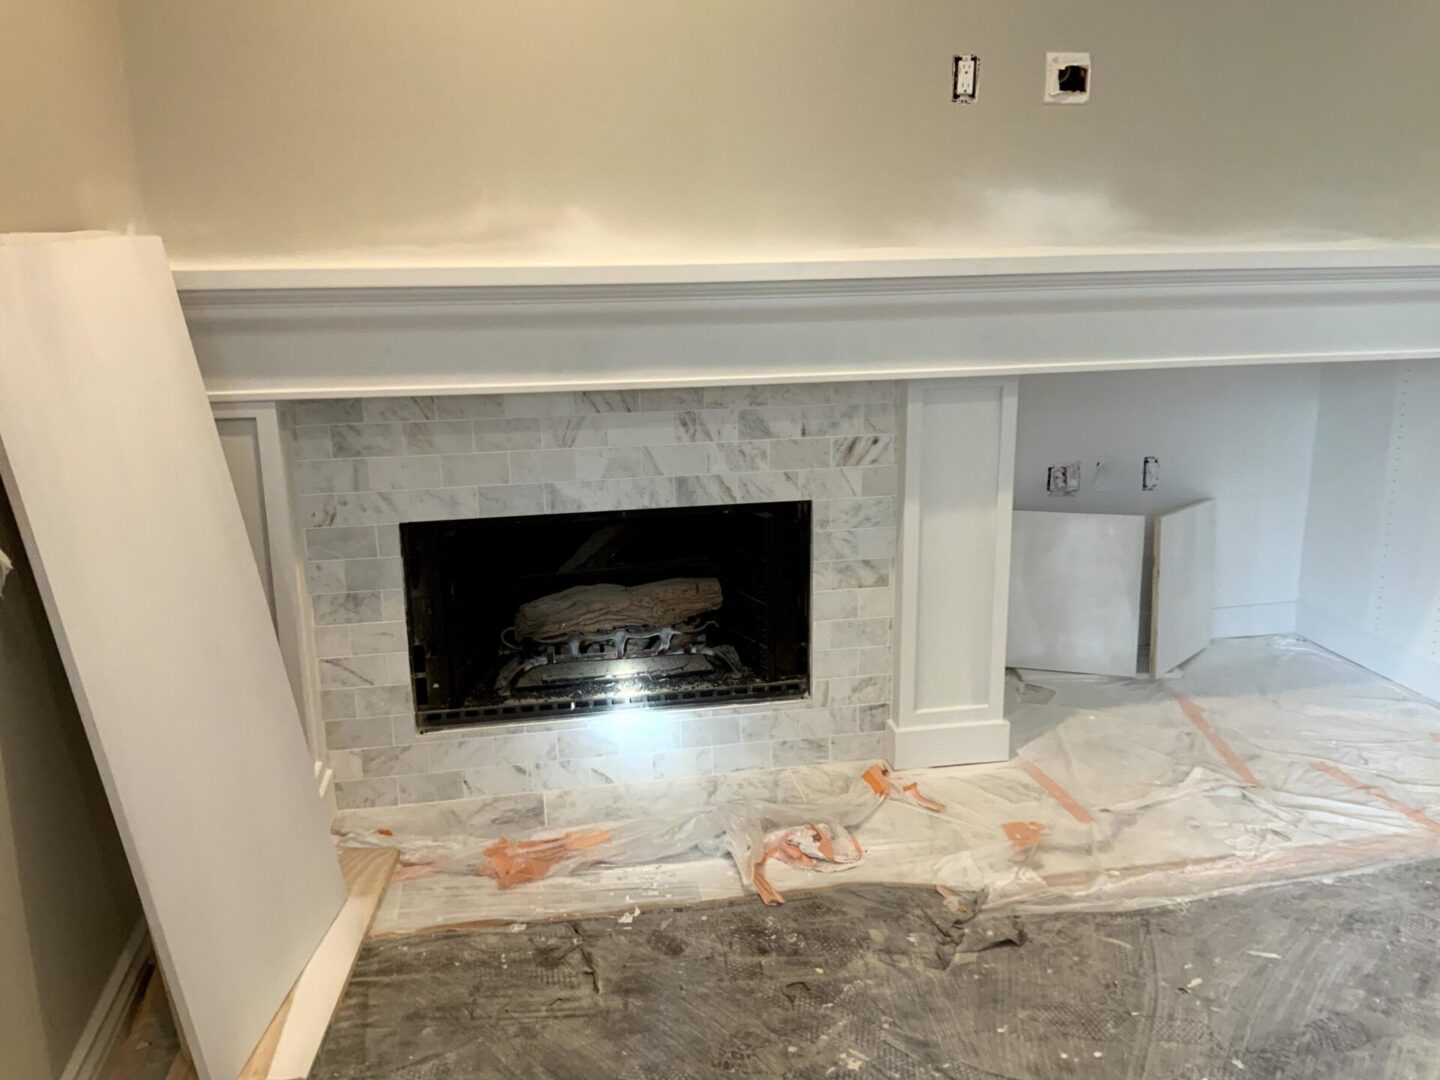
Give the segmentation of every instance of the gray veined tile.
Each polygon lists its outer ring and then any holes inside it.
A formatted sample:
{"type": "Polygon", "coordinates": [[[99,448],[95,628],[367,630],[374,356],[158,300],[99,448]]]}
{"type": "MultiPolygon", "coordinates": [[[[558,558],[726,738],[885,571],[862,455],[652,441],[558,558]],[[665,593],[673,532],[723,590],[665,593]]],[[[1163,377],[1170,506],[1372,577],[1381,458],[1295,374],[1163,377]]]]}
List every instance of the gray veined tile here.
{"type": "Polygon", "coordinates": [[[422,773],[397,776],[398,796],[402,803],[426,803],[459,800],[466,796],[461,772],[446,772],[441,773],[422,773]]]}
{"type": "Polygon", "coordinates": [[[557,392],[527,392],[506,394],[502,395],[502,411],[504,416],[519,418],[542,418],[574,415],[577,411],[574,394],[567,391],[557,392]]]}
{"type": "Polygon", "coordinates": [[[314,494],[352,492],[366,489],[368,481],[367,461],[360,459],[350,459],[338,460],[328,459],[324,460],[302,460],[295,463],[293,472],[297,494],[314,494]]]}
{"type": "Polygon", "coordinates": [[[372,807],[395,806],[398,800],[398,788],[394,778],[377,778],[347,781],[335,781],[335,787],[337,808],[343,810],[372,807]]]}
{"type": "Polygon", "coordinates": [[[531,766],[486,766],[464,770],[463,779],[466,795],[494,796],[526,793],[535,790],[535,782],[531,775],[531,766]]]}
{"type": "Polygon", "coordinates": [[[442,395],[435,398],[435,419],[444,420],[457,420],[501,417],[503,413],[501,395],[442,395]]]}
{"type": "Polygon", "coordinates": [[[894,613],[894,595],[892,589],[869,589],[857,591],[856,618],[892,617],[894,613]]]}
{"type": "Polygon", "coordinates": [[[397,455],[404,452],[404,443],[400,423],[363,423],[331,426],[330,431],[334,458],[365,458],[397,455]]]}
{"type": "Polygon", "coordinates": [[[859,405],[804,406],[801,411],[801,436],[807,438],[859,434],[866,430],[864,422],[863,407],[859,405]]]}
{"type": "Polygon", "coordinates": [[[897,429],[897,410],[895,406],[890,404],[866,404],[864,408],[864,415],[865,431],[873,433],[894,433],[897,429]]]}
{"type": "Polygon", "coordinates": [[[344,561],[345,585],[349,591],[361,591],[378,590],[403,587],[403,567],[401,558],[357,559],[344,561]]]}
{"type": "Polygon", "coordinates": [[[375,491],[387,491],[439,487],[443,485],[441,459],[437,456],[399,456],[370,459],[361,463],[368,469],[366,487],[375,491]]]}
{"type": "Polygon", "coordinates": [[[408,506],[404,520],[409,521],[453,520],[473,518],[479,515],[479,501],[476,489],[452,487],[429,490],[415,490],[407,493],[408,506]]]}
{"type": "Polygon", "coordinates": [[[866,497],[886,496],[895,495],[898,490],[898,468],[894,465],[871,467],[860,470],[860,494],[866,497]]]}
{"type": "Polygon", "coordinates": [[[538,732],[534,733],[498,736],[491,740],[495,743],[493,763],[497,765],[522,764],[527,765],[545,761],[557,760],[557,736],[552,732],[538,732]]]}
{"type": "Polygon", "coordinates": [[[876,731],[850,734],[841,734],[831,737],[831,760],[836,762],[872,760],[883,760],[889,757],[888,740],[884,731],[876,731]]]}
{"type": "Polygon", "coordinates": [[[887,617],[878,618],[839,620],[816,624],[816,643],[818,648],[824,649],[833,648],[844,649],[888,645],[891,620],[887,617]]]}
{"type": "Polygon", "coordinates": [[[297,461],[321,459],[329,459],[335,456],[330,426],[326,425],[308,425],[289,429],[287,436],[293,458],[297,461]]]}
{"type": "Polygon", "coordinates": [[[362,773],[368,777],[393,776],[426,772],[429,766],[429,760],[426,748],[420,745],[363,749],[361,753],[362,773]]]}
{"type": "Polygon", "coordinates": [[[356,715],[360,717],[377,717],[386,719],[386,725],[388,731],[388,718],[400,714],[410,713],[413,708],[410,689],[407,685],[395,685],[359,689],[355,691],[355,705],[356,715]]]}
{"type": "Polygon", "coordinates": [[[470,452],[474,445],[472,428],[469,421],[428,421],[405,423],[403,429],[405,452],[412,454],[453,454],[470,452]]]}
{"type": "Polygon", "coordinates": [[[653,775],[656,780],[664,780],[706,775],[713,772],[713,755],[710,746],[703,746],[683,749],[657,752],[653,756],[653,775]]]}
{"type": "Polygon", "coordinates": [[[832,462],[836,467],[879,465],[887,465],[894,463],[894,436],[870,434],[835,439],[833,446],[832,462]]]}
{"type": "Polygon", "coordinates": [[[872,588],[890,585],[891,564],[889,559],[859,559],[830,563],[828,567],[829,578],[833,588],[872,588]]]}
{"type": "Polygon", "coordinates": [[[647,473],[652,475],[669,476],[691,475],[706,472],[710,463],[709,444],[687,444],[659,445],[643,448],[647,473]]]}
{"type": "MultiPolygon", "coordinates": [[[[423,742],[429,756],[429,768],[433,771],[467,770],[493,766],[495,754],[495,738],[462,738],[444,741],[427,739],[423,742]]],[[[502,792],[487,792],[496,795],[502,792]]]]}
{"type": "Polygon", "coordinates": [[[333,773],[333,779],[337,781],[359,780],[363,778],[361,752],[353,749],[337,750],[332,749],[326,754],[326,759],[333,773]]]}
{"type": "Polygon", "coordinates": [[[574,397],[574,410],[577,414],[598,413],[635,412],[640,411],[640,392],[635,390],[616,390],[614,391],[590,391],[577,393],[574,397]]]}
{"type": "Polygon", "coordinates": [[[355,692],[348,690],[321,690],[320,695],[321,718],[328,721],[356,718],[355,692]]]}
{"type": "Polygon", "coordinates": [[[854,497],[860,494],[860,470],[828,468],[802,471],[798,475],[798,481],[804,496],[815,500],[854,497]]]}
{"type": "Polygon", "coordinates": [[[417,421],[434,419],[436,415],[436,405],[434,397],[401,397],[399,398],[379,398],[367,399],[363,401],[364,421],[369,422],[417,421]]]}
{"type": "Polygon", "coordinates": [[[590,480],[646,476],[654,472],[649,449],[642,447],[598,447],[575,454],[575,479],[590,480]]]}
{"type": "Polygon", "coordinates": [[[763,502],[796,500],[802,498],[798,478],[799,474],[793,471],[771,472],[738,474],[735,478],[741,502],[763,502]]]}
{"type": "Polygon", "coordinates": [[[312,605],[316,625],[332,625],[346,623],[381,622],[381,600],[379,592],[348,592],[312,596],[312,605]]]}
{"type": "Polygon", "coordinates": [[[613,480],[560,482],[546,485],[551,512],[570,512],[590,510],[651,508],[670,505],[674,498],[674,481],[668,478],[631,478],[613,480]]]}
{"type": "Polygon", "coordinates": [[[894,660],[892,646],[883,646],[860,648],[856,653],[856,666],[855,675],[888,675],[894,671],[894,660]]]}
{"type": "Polygon", "coordinates": [[[536,484],[484,487],[477,489],[477,507],[475,516],[482,517],[513,516],[545,513],[546,508],[545,485],[536,484]]]}
{"type": "Polygon", "coordinates": [[[323,494],[298,496],[297,504],[302,521],[308,528],[354,527],[397,522],[404,517],[405,493],[389,492],[355,492],[351,493],[323,494]]]}
{"type": "Polygon", "coordinates": [[[608,443],[610,417],[597,415],[549,417],[540,421],[543,446],[549,448],[582,448],[604,446],[608,443]]]}
{"type": "Polygon", "coordinates": [[[764,441],[741,442],[720,442],[707,444],[703,447],[707,454],[706,467],[691,472],[732,473],[770,470],[769,443],[764,441]]]}
{"type": "Polygon", "coordinates": [[[779,767],[796,765],[828,763],[830,759],[830,739],[826,737],[813,737],[803,739],[779,740],[772,743],[772,759],[775,766],[779,767]]]}
{"type": "Polygon", "coordinates": [[[548,450],[511,452],[510,457],[510,482],[517,484],[572,480],[576,479],[576,453],[569,449],[554,449],[548,450]]]}
{"type": "Polygon", "coordinates": [[[337,626],[318,626],[314,628],[314,638],[318,658],[344,657],[352,654],[351,629],[345,624],[337,626]]]}
{"type": "Polygon", "coordinates": [[[892,380],[868,381],[856,380],[834,384],[834,400],[838,403],[847,403],[896,402],[898,395],[898,383],[892,380]]]}
{"type": "Polygon", "coordinates": [[[823,592],[814,594],[812,605],[812,618],[817,621],[840,619],[852,619],[856,617],[858,605],[858,591],[848,590],[846,591],[823,592]]]}
{"type": "Polygon", "coordinates": [[[342,593],[348,591],[344,574],[345,560],[307,561],[305,568],[307,592],[313,596],[326,593],[342,593]]]}
{"type": "Polygon", "coordinates": [[[712,747],[714,772],[721,773],[757,769],[767,769],[771,767],[771,742],[742,743],[712,747]]]}
{"type": "Polygon", "coordinates": [[[799,408],[751,408],[738,410],[738,437],[743,440],[765,440],[797,438],[801,435],[801,414],[799,408]]]}
{"type": "Polygon", "coordinates": [[[348,627],[348,635],[351,654],[355,656],[404,652],[407,646],[406,628],[404,623],[398,621],[355,625],[348,627]]]}
{"type": "Polygon", "coordinates": [[[323,689],[352,689],[389,683],[389,661],[385,655],[375,655],[327,658],[319,660],[320,684],[323,689]]]}
{"type": "Polygon", "coordinates": [[[384,717],[370,718],[345,718],[326,722],[327,746],[332,749],[359,749],[388,746],[391,740],[389,724],[384,717]]]}
{"type": "Polygon", "coordinates": [[[541,425],[542,421],[538,419],[512,419],[499,418],[477,420],[472,423],[474,443],[477,452],[539,449],[543,446],[541,425]]]}
{"type": "Polygon", "coordinates": [[[662,412],[699,409],[705,406],[706,391],[701,387],[640,391],[640,410],[647,412],[662,412]]]}
{"type": "Polygon", "coordinates": [[[740,500],[738,476],[710,474],[701,476],[682,476],[675,479],[676,502],[681,506],[697,506],[736,503],[740,500]]]}
{"type": "Polygon", "coordinates": [[[804,439],[798,438],[782,438],[769,442],[769,459],[774,469],[817,469],[831,467],[831,440],[827,438],[804,439]]]}
{"type": "Polygon", "coordinates": [[[456,455],[446,455],[440,458],[442,469],[442,487],[458,487],[504,485],[510,483],[510,454],[502,452],[482,452],[456,455]]]}
{"type": "Polygon", "coordinates": [[[723,410],[702,410],[698,411],[680,411],[673,414],[674,426],[674,437],[672,441],[684,443],[705,443],[734,441],[739,438],[738,424],[734,413],[723,410]]]}

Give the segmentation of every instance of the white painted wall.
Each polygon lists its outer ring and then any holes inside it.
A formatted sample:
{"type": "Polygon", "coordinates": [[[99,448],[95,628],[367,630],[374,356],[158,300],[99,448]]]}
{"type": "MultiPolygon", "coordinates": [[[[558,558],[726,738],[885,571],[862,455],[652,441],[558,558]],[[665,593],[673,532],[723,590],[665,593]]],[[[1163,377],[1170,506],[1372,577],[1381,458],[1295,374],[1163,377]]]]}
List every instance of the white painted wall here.
{"type": "Polygon", "coordinates": [[[1434,462],[1440,459],[1440,360],[1405,364],[1344,365],[1326,369],[1321,376],[1312,491],[1306,528],[1299,629],[1314,641],[1431,697],[1440,697],[1440,497],[1434,462]]]}
{"type": "Polygon", "coordinates": [[[1320,377],[1317,366],[1291,365],[1021,377],[1014,504],[1018,510],[1070,510],[1087,513],[1156,513],[1202,497],[1216,499],[1215,636],[1226,636],[1293,631],[1300,576],[1320,377]],[[1046,466],[1076,460],[1083,462],[1082,488],[1076,496],[1054,497],[1045,494],[1046,466]],[[1161,484],[1153,494],[1140,491],[1141,463],[1146,454],[1161,458],[1161,484]],[[1094,490],[1095,462],[1106,455],[1114,460],[1113,491],[1094,490]]]}

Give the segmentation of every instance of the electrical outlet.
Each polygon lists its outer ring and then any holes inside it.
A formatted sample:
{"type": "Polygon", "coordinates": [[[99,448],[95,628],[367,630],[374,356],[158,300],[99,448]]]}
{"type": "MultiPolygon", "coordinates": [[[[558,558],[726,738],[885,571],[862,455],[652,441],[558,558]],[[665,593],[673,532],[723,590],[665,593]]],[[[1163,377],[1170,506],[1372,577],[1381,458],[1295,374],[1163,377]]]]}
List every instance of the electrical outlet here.
{"type": "Polygon", "coordinates": [[[1142,491],[1154,491],[1159,487],[1160,473],[1159,459],[1155,456],[1147,456],[1143,459],[1142,472],[1142,491]]]}
{"type": "Polygon", "coordinates": [[[1047,469],[1046,492],[1053,496],[1064,496],[1076,494],[1080,487],[1081,463],[1077,462],[1052,465],[1047,469]]]}
{"type": "Polygon", "coordinates": [[[1083,104],[1088,102],[1093,82],[1093,69],[1089,52],[1053,52],[1046,55],[1044,102],[1051,104],[1083,104]]]}
{"type": "Polygon", "coordinates": [[[973,103],[976,99],[978,72],[978,57],[974,55],[955,55],[952,64],[952,102],[973,103]]]}

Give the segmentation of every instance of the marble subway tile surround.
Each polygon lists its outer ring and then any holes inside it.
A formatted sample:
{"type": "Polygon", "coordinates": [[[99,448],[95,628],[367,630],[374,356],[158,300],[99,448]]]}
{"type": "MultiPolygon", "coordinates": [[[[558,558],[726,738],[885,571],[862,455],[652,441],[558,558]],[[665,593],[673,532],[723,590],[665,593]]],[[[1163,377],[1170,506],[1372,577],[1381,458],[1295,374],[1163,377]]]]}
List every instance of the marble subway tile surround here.
{"type": "Polygon", "coordinates": [[[285,418],[305,546],[330,757],[341,809],[453,801],[456,809],[494,802],[495,813],[522,799],[527,820],[560,797],[573,819],[591,792],[595,806],[736,773],[887,756],[885,725],[891,711],[891,569],[896,540],[895,382],[885,382],[301,402],[286,407],[285,418]],[[805,700],[689,711],[659,710],[471,728],[419,736],[411,713],[398,526],[406,521],[785,500],[813,500],[812,696],[805,700]]]}

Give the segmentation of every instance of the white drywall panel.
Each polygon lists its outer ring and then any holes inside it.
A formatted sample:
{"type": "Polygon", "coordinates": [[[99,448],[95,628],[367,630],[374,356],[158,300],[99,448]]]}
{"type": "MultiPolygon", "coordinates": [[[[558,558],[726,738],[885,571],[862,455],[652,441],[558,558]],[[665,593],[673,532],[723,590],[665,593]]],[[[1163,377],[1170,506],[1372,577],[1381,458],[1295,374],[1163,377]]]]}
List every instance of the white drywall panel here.
{"type": "Polygon", "coordinates": [[[88,236],[0,241],[0,465],[143,901],[173,1005],[200,1075],[211,1080],[235,1076],[341,906],[344,890],[269,612],[161,244],[154,238],[88,236]]]}
{"type": "Polygon", "coordinates": [[[1206,500],[1157,517],[1153,522],[1154,546],[1150,654],[1150,669],[1153,674],[1164,674],[1209,646],[1212,635],[1215,537],[1215,502],[1206,500]]]}
{"type": "Polygon", "coordinates": [[[1193,500],[1212,498],[1216,501],[1215,636],[1294,631],[1321,366],[1294,365],[1028,376],[1021,377],[1015,491],[1016,509],[1153,514],[1193,500]],[[1075,496],[1053,497],[1045,493],[1046,466],[1071,461],[1082,462],[1081,490],[1075,496]],[[1140,491],[1141,465],[1146,454],[1160,458],[1160,486],[1154,493],[1140,491]],[[1095,462],[1106,457],[1112,461],[1111,490],[1095,489],[1095,462]]]}
{"type": "Polygon", "coordinates": [[[897,714],[893,724],[896,763],[901,768],[998,760],[1009,757],[1008,724],[1003,715],[1005,622],[1008,606],[1015,406],[1014,380],[956,380],[907,383],[903,410],[902,503],[897,596],[897,714]]]}
{"type": "Polygon", "coordinates": [[[1139,650],[1146,520],[1141,516],[1131,515],[1016,511],[1013,523],[1007,658],[1009,666],[1134,677],[1139,650]]]}
{"type": "Polygon", "coordinates": [[[1432,697],[1440,697],[1440,513],[1434,463],[1440,459],[1440,361],[1409,364],[1349,366],[1327,370],[1322,378],[1315,458],[1315,479],[1308,518],[1300,611],[1300,630],[1318,643],[1432,697]]]}

